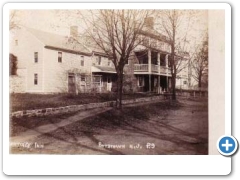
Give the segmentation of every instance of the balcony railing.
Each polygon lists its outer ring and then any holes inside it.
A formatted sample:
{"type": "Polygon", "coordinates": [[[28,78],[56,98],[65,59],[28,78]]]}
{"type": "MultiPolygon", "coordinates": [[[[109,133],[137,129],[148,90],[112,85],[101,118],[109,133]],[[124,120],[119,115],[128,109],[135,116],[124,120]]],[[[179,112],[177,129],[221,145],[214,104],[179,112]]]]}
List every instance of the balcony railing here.
{"type": "Polygon", "coordinates": [[[134,64],[134,71],[147,72],[148,72],[148,64],[134,64]]]}
{"type": "MultiPolygon", "coordinates": [[[[149,72],[149,65],[147,64],[134,64],[134,72],[149,72]]],[[[171,73],[170,68],[164,66],[160,66],[160,74],[164,74],[168,75],[166,74],[170,75],[171,73]]],[[[151,72],[155,73],[159,73],[159,65],[151,64],[151,72]]]]}
{"type": "Polygon", "coordinates": [[[152,72],[154,72],[158,73],[159,71],[159,65],[157,65],[151,64],[151,68],[152,72]]]}

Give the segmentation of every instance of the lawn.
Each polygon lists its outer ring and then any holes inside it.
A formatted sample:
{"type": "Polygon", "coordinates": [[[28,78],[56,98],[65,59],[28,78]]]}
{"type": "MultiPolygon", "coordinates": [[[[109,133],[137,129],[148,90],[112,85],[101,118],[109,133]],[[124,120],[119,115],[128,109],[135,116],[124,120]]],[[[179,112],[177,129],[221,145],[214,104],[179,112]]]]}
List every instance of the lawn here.
{"type": "MultiPolygon", "coordinates": [[[[80,94],[76,95],[68,94],[32,94],[26,93],[22,94],[14,93],[15,94],[10,94],[10,106],[11,112],[13,112],[21,110],[28,110],[45,108],[54,107],[58,107],[72,105],[77,105],[91,103],[99,102],[112,101],[116,99],[114,94],[112,93],[95,94],[89,93],[80,94]]],[[[155,95],[153,94],[134,93],[136,94],[125,94],[123,95],[123,99],[131,99],[150,96],[155,95]]]]}
{"type": "MultiPolygon", "coordinates": [[[[126,122],[132,123],[133,121],[136,122],[142,120],[147,120],[151,117],[156,115],[165,110],[172,109],[177,109],[181,106],[179,103],[163,102],[155,103],[151,105],[147,106],[127,107],[123,107],[122,113],[119,114],[119,111],[113,109],[93,118],[88,118],[81,121],[81,131],[91,131],[103,129],[107,128],[109,130],[119,128],[126,125],[126,122]]],[[[53,124],[58,123],[61,121],[78,113],[79,112],[70,112],[65,114],[51,115],[39,117],[20,117],[16,118],[16,117],[11,118],[10,131],[10,136],[16,136],[27,130],[36,128],[37,127],[48,124],[53,124]]]]}
{"type": "Polygon", "coordinates": [[[40,126],[48,124],[52,124],[60,122],[65,119],[74,115],[78,113],[76,112],[69,112],[65,114],[52,115],[39,117],[23,117],[17,118],[15,117],[11,118],[10,125],[10,137],[17,136],[23,132],[24,132],[28,130],[33,129],[40,126]]]}

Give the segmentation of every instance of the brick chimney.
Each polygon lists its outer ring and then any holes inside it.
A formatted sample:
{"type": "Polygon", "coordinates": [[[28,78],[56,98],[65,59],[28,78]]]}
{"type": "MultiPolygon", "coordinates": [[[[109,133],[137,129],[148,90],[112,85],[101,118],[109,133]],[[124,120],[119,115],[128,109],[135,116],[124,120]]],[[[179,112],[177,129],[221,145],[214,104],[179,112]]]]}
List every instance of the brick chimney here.
{"type": "Polygon", "coordinates": [[[145,27],[150,29],[154,29],[154,18],[152,17],[148,17],[144,19],[144,25],[145,27]]]}
{"type": "Polygon", "coordinates": [[[78,26],[71,26],[70,29],[70,36],[73,37],[77,37],[78,35],[78,26]]]}

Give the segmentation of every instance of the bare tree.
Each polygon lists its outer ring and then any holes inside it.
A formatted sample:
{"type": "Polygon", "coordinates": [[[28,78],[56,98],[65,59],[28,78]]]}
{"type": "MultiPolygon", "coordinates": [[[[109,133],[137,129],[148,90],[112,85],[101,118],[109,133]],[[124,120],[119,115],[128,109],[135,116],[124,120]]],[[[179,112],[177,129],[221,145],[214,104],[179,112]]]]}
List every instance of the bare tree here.
{"type": "Polygon", "coordinates": [[[11,12],[10,10],[9,19],[9,30],[11,30],[18,27],[18,22],[17,17],[18,11],[16,10],[12,10],[11,12]]]}
{"type": "Polygon", "coordinates": [[[160,21],[160,27],[161,31],[165,33],[167,36],[170,42],[171,48],[171,54],[169,59],[171,70],[171,79],[172,99],[176,101],[176,80],[177,74],[181,72],[182,70],[188,66],[188,64],[186,60],[185,62],[184,55],[185,50],[186,52],[188,41],[188,36],[189,28],[191,27],[191,23],[193,20],[192,18],[194,13],[193,11],[183,10],[177,10],[173,9],[175,10],[162,10],[158,12],[158,16],[160,21]]]}
{"type": "Polygon", "coordinates": [[[192,59],[191,66],[194,72],[192,73],[192,77],[197,81],[199,89],[200,87],[201,89],[204,75],[206,78],[208,75],[208,37],[207,32],[202,43],[196,47],[195,52],[192,59]]]}
{"type": "Polygon", "coordinates": [[[89,10],[87,14],[82,14],[82,16],[86,26],[86,32],[89,37],[94,41],[98,48],[104,52],[112,61],[115,67],[117,74],[117,88],[116,105],[117,109],[122,109],[122,102],[123,80],[123,70],[125,65],[128,61],[130,55],[135,47],[141,43],[139,39],[140,34],[138,33],[142,30],[144,23],[144,19],[149,15],[149,11],[145,10],[125,10],[89,10]]]}

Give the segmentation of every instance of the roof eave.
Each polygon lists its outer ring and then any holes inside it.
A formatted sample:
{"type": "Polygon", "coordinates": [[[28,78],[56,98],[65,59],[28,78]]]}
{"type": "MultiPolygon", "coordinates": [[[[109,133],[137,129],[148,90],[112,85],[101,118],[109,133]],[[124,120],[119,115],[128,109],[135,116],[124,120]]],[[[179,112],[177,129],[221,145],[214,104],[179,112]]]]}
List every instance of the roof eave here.
{"type": "Polygon", "coordinates": [[[89,53],[80,51],[72,50],[64,48],[57,47],[45,45],[44,48],[52,50],[61,51],[70,53],[75,54],[83,55],[88,56],[92,56],[92,53],[89,53]]]}

